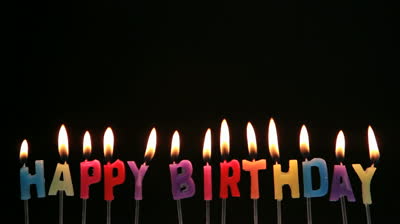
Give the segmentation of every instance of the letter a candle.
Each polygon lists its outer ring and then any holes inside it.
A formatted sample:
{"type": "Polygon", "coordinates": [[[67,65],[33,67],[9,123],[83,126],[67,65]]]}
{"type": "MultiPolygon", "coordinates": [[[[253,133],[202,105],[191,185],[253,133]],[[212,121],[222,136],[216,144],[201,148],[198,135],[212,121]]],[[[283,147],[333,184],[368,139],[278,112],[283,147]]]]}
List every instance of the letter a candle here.
{"type": "Polygon", "coordinates": [[[49,191],[49,195],[54,195],[59,194],[59,223],[62,224],[63,222],[63,199],[64,191],[67,196],[74,196],[74,193],[69,166],[67,162],[69,148],[68,147],[68,138],[65,126],[62,125],[59,132],[58,141],[58,146],[60,157],[64,164],[58,163],[57,165],[49,191]]]}
{"type": "Polygon", "coordinates": [[[125,180],[125,168],[124,164],[121,160],[117,159],[116,161],[112,163],[110,162],[112,158],[113,152],[114,140],[114,136],[111,128],[110,127],[106,129],[104,136],[104,155],[107,162],[104,166],[104,198],[107,203],[107,224],[111,224],[111,203],[114,199],[114,195],[113,190],[114,186],[122,184],[125,180]],[[118,175],[114,176],[113,173],[114,168],[117,172],[118,175]]]}
{"type": "Polygon", "coordinates": [[[178,223],[181,224],[183,223],[181,204],[180,198],[181,199],[192,197],[195,193],[195,185],[193,180],[191,176],[193,171],[192,165],[189,160],[183,160],[178,163],[175,162],[179,155],[179,149],[180,143],[179,134],[176,130],[173,135],[171,147],[171,158],[173,163],[169,165],[171,179],[171,183],[173,199],[177,201],[178,223]]]}
{"type": "Polygon", "coordinates": [[[90,157],[92,148],[90,135],[87,130],[84,135],[83,144],[83,156],[85,160],[80,163],[80,178],[81,182],[80,189],[80,197],[82,200],[82,224],[86,224],[86,217],[87,199],[89,199],[89,189],[90,185],[96,183],[100,182],[101,178],[101,163],[97,160],[87,161],[90,157]],[[90,173],[90,169],[92,170],[90,173]]]}
{"type": "Polygon", "coordinates": [[[274,187],[275,198],[277,201],[277,223],[280,224],[282,223],[281,208],[281,202],[283,199],[283,192],[282,187],[288,184],[291,190],[291,194],[292,198],[300,198],[299,188],[297,160],[289,160],[289,168],[288,172],[282,172],[281,166],[278,162],[279,158],[279,152],[277,132],[274,120],[271,118],[269,125],[268,132],[268,140],[271,157],[275,160],[275,164],[273,165],[274,187]]]}
{"type": "Polygon", "coordinates": [[[135,202],[135,224],[139,224],[139,219],[140,203],[139,203],[142,199],[142,185],[144,177],[147,171],[149,166],[147,164],[153,157],[155,153],[156,143],[157,138],[156,134],[156,130],[157,129],[153,128],[150,134],[147,145],[144,157],[144,162],[140,167],[139,169],[134,161],[129,161],[127,162],[135,178],[135,196],[134,194],[135,202]]]}
{"type": "Polygon", "coordinates": [[[226,161],[226,159],[229,155],[229,131],[227,123],[225,119],[221,123],[220,141],[220,145],[221,155],[224,161],[220,163],[220,197],[222,200],[222,204],[221,223],[224,224],[226,223],[226,200],[228,197],[228,189],[231,188],[231,193],[233,197],[240,197],[240,193],[237,185],[240,180],[240,165],[238,161],[234,159],[229,162],[226,161]],[[232,176],[229,176],[229,170],[232,169],[232,176]]]}
{"type": "Polygon", "coordinates": [[[365,206],[366,212],[367,224],[371,224],[371,218],[369,205],[372,204],[371,194],[370,189],[370,184],[374,174],[376,170],[375,165],[375,164],[378,160],[380,156],[379,150],[378,147],[374,133],[370,125],[368,128],[368,139],[370,158],[372,163],[373,164],[369,167],[364,171],[364,170],[360,164],[352,164],[353,167],[358,176],[361,181],[362,185],[362,199],[365,206]]]}
{"type": "Polygon", "coordinates": [[[345,138],[343,133],[344,132],[340,130],[337,137],[336,144],[336,152],[335,150],[337,160],[340,162],[340,165],[335,165],[334,168],[333,175],[332,179],[331,192],[329,200],[332,201],[336,201],[340,198],[342,216],[342,220],[343,224],[347,224],[347,220],[346,203],[344,196],[346,196],[349,201],[355,201],[355,199],[347,172],[346,168],[342,162],[344,158],[345,154],[345,138]]]}
{"type": "Polygon", "coordinates": [[[253,127],[250,122],[248,122],[247,127],[247,138],[249,154],[252,161],[244,160],[242,160],[242,162],[243,170],[248,171],[250,172],[251,184],[251,191],[250,198],[253,199],[253,216],[254,224],[258,224],[258,204],[257,206],[259,195],[259,190],[258,171],[266,169],[266,160],[264,159],[256,160],[257,152],[257,144],[255,132],[253,127]]]}

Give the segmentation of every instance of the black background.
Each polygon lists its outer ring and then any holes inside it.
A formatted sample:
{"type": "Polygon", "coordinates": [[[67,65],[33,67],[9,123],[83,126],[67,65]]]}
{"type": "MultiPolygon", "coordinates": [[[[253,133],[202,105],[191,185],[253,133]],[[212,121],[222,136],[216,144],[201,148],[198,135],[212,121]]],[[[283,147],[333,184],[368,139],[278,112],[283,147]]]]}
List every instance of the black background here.
{"type": "MultiPolygon", "coordinates": [[[[349,223],[365,223],[365,213],[361,198],[361,183],[349,164],[360,163],[365,167],[370,165],[366,133],[368,125],[372,125],[377,136],[381,157],[371,188],[374,205],[370,206],[374,224],[399,218],[395,182],[399,177],[394,163],[399,158],[398,139],[399,118],[397,82],[383,77],[398,74],[396,66],[398,47],[394,32],[396,27],[392,19],[393,7],[386,1],[305,1],[269,1],[262,3],[238,1],[122,1],[15,1],[8,10],[11,15],[6,21],[6,36],[11,44],[3,44],[9,52],[3,68],[10,68],[5,75],[12,81],[2,81],[6,139],[5,157],[7,168],[5,177],[12,182],[10,191],[12,207],[5,210],[23,224],[23,203],[19,199],[19,146],[25,137],[29,142],[29,166],[33,166],[34,160],[45,159],[46,193],[49,188],[56,165],[60,160],[57,149],[57,136],[60,125],[66,123],[70,144],[69,160],[75,192],[75,197],[65,198],[65,223],[80,223],[79,174],[83,134],[87,129],[92,133],[93,157],[103,162],[102,138],[107,125],[113,128],[115,136],[114,158],[142,163],[148,135],[152,127],[157,127],[158,137],[156,154],[145,177],[141,213],[141,223],[177,223],[176,207],[171,195],[168,165],[172,132],[177,129],[181,134],[181,159],[189,159],[194,165],[193,177],[197,188],[195,197],[182,200],[184,223],[204,223],[204,202],[202,198],[202,145],[206,128],[212,128],[214,199],[212,203],[212,223],[220,221],[219,178],[219,130],[221,119],[227,118],[231,134],[231,157],[240,160],[248,158],[245,128],[248,121],[253,122],[258,140],[259,158],[266,158],[268,170],[260,172],[260,186],[259,217],[260,223],[276,222],[276,206],[273,197],[272,161],[267,148],[267,127],[270,117],[274,117],[277,124],[282,165],[286,167],[289,159],[302,160],[298,147],[298,137],[301,125],[306,123],[310,136],[312,157],[323,157],[328,163],[330,180],[335,163],[334,144],[338,130],[342,129],[346,137],[346,156],[345,160],[357,202],[347,204],[349,223]]],[[[113,223],[133,223],[133,176],[128,169],[125,183],[115,189],[112,216],[113,223]]],[[[227,203],[227,223],[252,223],[252,202],[249,198],[249,174],[243,171],[240,185],[241,197],[229,199],[227,203]]],[[[31,223],[55,223],[58,219],[58,197],[35,198],[36,193],[30,203],[31,223]]],[[[314,223],[341,223],[340,202],[329,202],[328,195],[313,200],[314,223]]],[[[288,188],[284,188],[283,223],[306,223],[305,198],[291,199],[288,188]]],[[[106,220],[106,204],[103,199],[103,186],[101,182],[91,187],[91,198],[88,202],[88,223],[100,223],[106,220]]]]}

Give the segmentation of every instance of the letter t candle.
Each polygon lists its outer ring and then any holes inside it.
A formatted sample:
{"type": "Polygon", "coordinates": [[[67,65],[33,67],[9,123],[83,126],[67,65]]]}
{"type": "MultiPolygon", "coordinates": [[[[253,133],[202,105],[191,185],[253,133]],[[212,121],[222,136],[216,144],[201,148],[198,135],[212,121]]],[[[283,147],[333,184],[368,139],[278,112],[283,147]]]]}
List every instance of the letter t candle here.
{"type": "Polygon", "coordinates": [[[254,129],[250,122],[248,122],[247,127],[247,139],[248,145],[249,155],[252,160],[253,161],[246,160],[242,160],[242,162],[243,170],[248,171],[250,172],[251,184],[251,192],[250,196],[253,201],[253,214],[254,224],[258,224],[258,206],[257,204],[259,196],[259,190],[258,171],[266,169],[266,160],[264,159],[256,160],[257,152],[257,143],[254,129]]]}
{"type": "Polygon", "coordinates": [[[364,170],[360,164],[354,164],[352,165],[360,180],[361,180],[362,186],[362,199],[365,206],[366,212],[367,224],[371,224],[371,218],[369,205],[372,204],[371,194],[370,189],[370,184],[373,176],[376,170],[375,165],[375,164],[378,160],[380,156],[378,147],[374,133],[370,125],[368,128],[368,142],[369,146],[370,158],[372,163],[373,164],[369,167],[364,171],[364,170]]]}

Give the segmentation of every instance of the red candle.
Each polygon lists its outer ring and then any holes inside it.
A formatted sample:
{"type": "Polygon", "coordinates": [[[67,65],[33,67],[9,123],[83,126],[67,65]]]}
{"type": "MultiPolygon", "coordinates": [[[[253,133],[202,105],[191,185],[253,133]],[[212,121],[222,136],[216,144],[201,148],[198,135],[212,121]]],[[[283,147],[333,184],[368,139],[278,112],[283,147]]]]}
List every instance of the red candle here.
{"type": "MultiPolygon", "coordinates": [[[[231,195],[234,197],[240,197],[240,192],[237,185],[240,180],[240,165],[238,161],[234,159],[228,162],[224,158],[224,161],[220,163],[220,198],[224,199],[228,198],[229,194],[229,188],[231,191],[231,195]],[[232,174],[233,175],[229,176],[229,170],[232,169],[232,174]]],[[[229,131],[227,123],[225,119],[224,119],[221,125],[220,145],[221,155],[223,157],[227,157],[229,154],[229,131]]]]}
{"type": "Polygon", "coordinates": [[[97,160],[88,161],[89,158],[91,153],[91,142],[90,135],[88,131],[87,130],[84,136],[83,151],[85,161],[81,162],[80,165],[80,183],[81,181],[80,190],[80,198],[83,199],[88,199],[89,197],[89,189],[90,185],[96,183],[100,182],[101,178],[101,166],[99,161],[97,160]],[[91,168],[92,168],[92,172],[90,175],[89,170],[91,168]]]}
{"type": "Polygon", "coordinates": [[[211,131],[209,128],[206,133],[204,142],[203,151],[203,158],[206,162],[206,166],[203,166],[204,182],[204,200],[208,201],[213,199],[212,198],[212,167],[210,166],[208,161],[210,160],[211,156],[211,131]]]}
{"type": "Polygon", "coordinates": [[[114,194],[113,190],[114,186],[122,184],[125,180],[125,168],[124,164],[121,160],[117,160],[113,163],[110,162],[112,156],[113,150],[114,138],[113,133],[111,128],[107,128],[107,129],[104,136],[104,155],[107,161],[107,163],[104,167],[104,199],[107,201],[112,201],[114,198],[114,194]],[[113,169],[117,170],[117,174],[115,177],[113,174],[113,169]]]}

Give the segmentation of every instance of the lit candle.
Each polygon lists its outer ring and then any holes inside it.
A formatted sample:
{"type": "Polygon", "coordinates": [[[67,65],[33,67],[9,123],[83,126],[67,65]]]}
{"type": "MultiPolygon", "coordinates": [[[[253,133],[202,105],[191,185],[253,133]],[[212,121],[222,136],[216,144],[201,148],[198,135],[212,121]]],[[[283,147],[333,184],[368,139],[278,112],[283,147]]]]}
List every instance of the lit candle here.
{"type": "Polygon", "coordinates": [[[371,181],[376,170],[375,164],[378,159],[379,159],[380,155],[379,150],[373,130],[370,125],[368,128],[368,138],[370,158],[372,162],[372,165],[364,170],[360,164],[352,164],[352,165],[360,180],[362,184],[362,199],[366,209],[367,221],[367,223],[371,223],[371,219],[370,215],[369,206],[372,202],[370,188],[371,181]]]}
{"type": "Polygon", "coordinates": [[[311,207],[311,198],[316,197],[321,197],[325,195],[328,191],[328,175],[327,166],[325,160],[319,158],[315,158],[309,161],[308,158],[310,154],[309,147],[309,139],[307,130],[304,124],[301,129],[300,136],[300,150],[305,160],[302,162],[303,174],[304,196],[306,197],[307,209],[307,218],[308,224],[312,224],[311,207]],[[319,176],[319,189],[313,189],[312,184],[313,183],[312,176],[312,167],[317,168],[319,176]]]}
{"type": "Polygon", "coordinates": [[[82,200],[82,224],[86,223],[86,204],[89,197],[89,188],[92,184],[100,182],[101,178],[101,163],[97,160],[87,161],[90,157],[91,153],[91,140],[90,135],[87,130],[84,135],[83,144],[83,156],[86,160],[80,163],[80,197],[82,200]]]}
{"type": "Polygon", "coordinates": [[[253,199],[253,213],[254,223],[258,223],[258,211],[257,200],[259,197],[259,190],[258,171],[266,169],[266,160],[264,159],[256,160],[257,152],[257,145],[255,133],[254,129],[250,122],[248,122],[247,127],[247,138],[249,154],[252,160],[253,161],[243,160],[242,161],[243,170],[250,172],[251,184],[251,189],[250,198],[253,199]]]}
{"type": "Polygon", "coordinates": [[[169,165],[171,179],[171,183],[173,199],[177,201],[178,219],[179,224],[183,223],[182,213],[180,199],[192,197],[195,193],[195,185],[193,180],[191,176],[193,171],[192,165],[189,160],[183,160],[178,163],[175,162],[179,155],[180,140],[178,131],[175,131],[173,135],[171,147],[171,156],[173,163],[169,165]]]}
{"type": "Polygon", "coordinates": [[[148,139],[147,146],[144,157],[144,162],[140,167],[139,169],[134,161],[129,161],[127,162],[135,178],[135,192],[134,196],[135,200],[135,224],[139,223],[139,201],[143,199],[142,192],[142,185],[144,177],[147,171],[149,166],[146,163],[150,161],[153,157],[155,153],[156,143],[157,138],[156,134],[156,130],[157,129],[153,128],[148,139]]]}
{"type": "Polygon", "coordinates": [[[204,190],[204,199],[206,203],[206,224],[210,224],[210,202],[212,199],[212,168],[209,164],[209,160],[211,159],[211,129],[207,129],[205,136],[203,148],[203,158],[206,163],[203,167],[204,190]]]}
{"type": "Polygon", "coordinates": [[[21,198],[24,202],[25,223],[28,224],[29,222],[29,216],[28,201],[31,197],[30,189],[31,185],[37,186],[36,187],[37,198],[45,198],[45,188],[44,169],[43,160],[35,161],[35,170],[36,174],[30,174],[29,169],[26,165],[26,161],[28,156],[28,144],[26,139],[24,139],[21,145],[20,152],[20,161],[24,164],[20,169],[20,182],[21,198]]]}
{"type": "Polygon", "coordinates": [[[227,163],[226,159],[229,155],[229,143],[230,139],[228,126],[226,120],[224,119],[221,124],[220,141],[220,147],[221,155],[224,160],[220,164],[220,197],[222,200],[222,206],[221,223],[225,224],[226,220],[226,200],[229,195],[229,188],[233,197],[240,197],[240,192],[238,187],[238,183],[240,180],[240,163],[234,159],[228,162],[227,163]],[[229,176],[229,170],[232,170],[231,176],[229,176]]]}
{"type": "Polygon", "coordinates": [[[275,163],[273,166],[274,184],[274,188],[275,198],[277,201],[277,221],[279,224],[282,222],[281,217],[281,201],[283,200],[283,196],[282,189],[284,185],[289,185],[291,192],[291,198],[299,198],[300,196],[299,190],[298,171],[298,165],[297,160],[289,160],[289,170],[286,172],[282,172],[281,166],[278,162],[279,158],[279,152],[277,132],[274,120],[271,117],[269,125],[268,134],[269,149],[271,156],[275,161],[275,163]]]}
{"type": "Polygon", "coordinates": [[[58,148],[61,160],[62,160],[64,164],[58,163],[51,183],[48,195],[55,195],[59,192],[59,224],[63,223],[63,197],[64,191],[67,196],[74,196],[74,192],[71,177],[69,166],[66,161],[68,157],[69,150],[68,145],[68,138],[65,126],[62,125],[59,132],[58,139],[58,148]]]}
{"type": "Polygon", "coordinates": [[[331,191],[329,201],[336,201],[340,199],[341,203],[342,215],[342,219],[343,223],[347,223],[347,217],[345,201],[344,197],[346,196],[347,200],[354,202],[355,200],[350,181],[347,172],[346,168],[342,162],[344,158],[345,154],[345,140],[344,136],[343,131],[340,130],[337,137],[336,144],[336,157],[340,163],[340,165],[335,165],[334,168],[331,186],[331,191]]]}
{"type": "Polygon", "coordinates": [[[111,163],[112,155],[113,157],[114,136],[111,128],[109,127],[105,130],[104,139],[104,155],[107,162],[104,166],[104,198],[107,203],[107,224],[111,224],[111,203],[114,199],[114,193],[113,188],[117,185],[122,184],[125,180],[125,168],[124,164],[121,160],[117,159],[115,162],[111,163]],[[115,169],[117,173],[114,177],[113,172],[115,169]]]}

